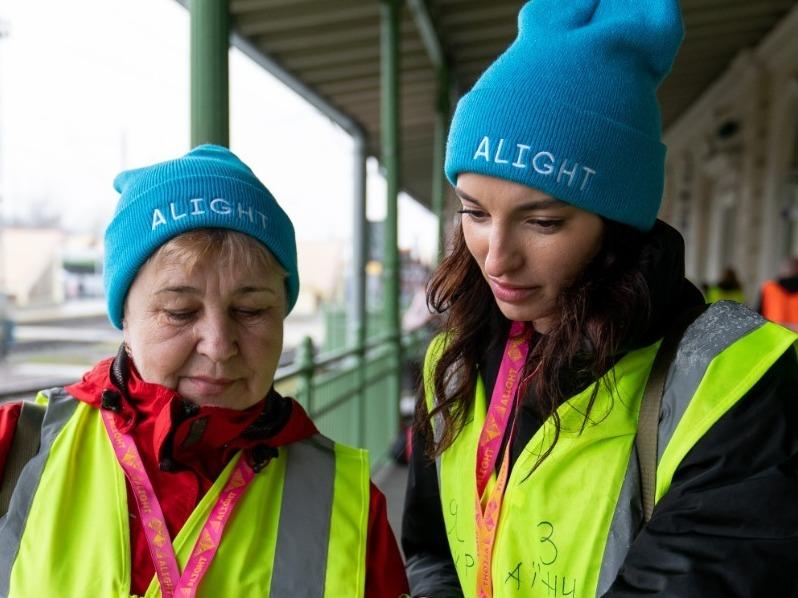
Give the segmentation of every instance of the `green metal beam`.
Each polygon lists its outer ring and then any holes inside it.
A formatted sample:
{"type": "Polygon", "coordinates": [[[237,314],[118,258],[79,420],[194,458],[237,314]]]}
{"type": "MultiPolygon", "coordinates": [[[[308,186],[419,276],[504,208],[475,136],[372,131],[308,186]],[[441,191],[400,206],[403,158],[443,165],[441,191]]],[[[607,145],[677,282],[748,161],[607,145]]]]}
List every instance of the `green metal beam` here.
{"type": "Polygon", "coordinates": [[[228,57],[230,32],[228,0],[190,0],[188,4],[190,15],[191,114],[191,147],[204,143],[213,143],[224,146],[229,146],[229,86],[228,57]]]}
{"type": "Polygon", "coordinates": [[[358,366],[356,370],[358,410],[357,446],[366,446],[366,433],[368,417],[367,408],[367,370],[366,349],[367,333],[366,265],[368,249],[367,192],[367,165],[368,153],[366,141],[363,135],[355,137],[353,182],[354,186],[353,258],[353,269],[352,273],[353,295],[350,303],[353,317],[348,318],[350,341],[356,348],[357,362],[358,366]]]}
{"type": "Polygon", "coordinates": [[[451,89],[448,62],[437,29],[429,11],[427,0],[406,0],[412,13],[416,28],[429,58],[437,72],[437,99],[435,109],[435,123],[434,128],[431,203],[432,210],[438,219],[438,262],[442,259],[444,253],[445,227],[444,217],[446,182],[443,174],[447,128],[450,112],[450,103],[451,89]]]}
{"type": "Polygon", "coordinates": [[[409,6],[411,10],[419,34],[427,51],[429,57],[435,67],[440,68],[446,63],[446,61],[437,31],[429,12],[426,0],[407,0],[409,6]]]}
{"type": "Polygon", "coordinates": [[[381,159],[385,174],[387,191],[384,234],[383,277],[383,310],[385,334],[391,339],[394,377],[389,399],[397,409],[401,392],[400,383],[401,352],[399,303],[401,290],[400,283],[398,240],[399,145],[399,13],[401,0],[380,0],[381,29],[381,140],[382,144],[381,159]]]}
{"type": "Polygon", "coordinates": [[[445,223],[444,219],[446,187],[447,183],[444,173],[445,150],[447,135],[447,129],[450,113],[450,91],[449,74],[446,65],[442,64],[439,69],[438,96],[433,144],[432,196],[431,201],[433,212],[438,220],[437,240],[438,244],[438,263],[443,259],[445,248],[445,223]]]}
{"type": "Polygon", "coordinates": [[[353,293],[350,304],[352,312],[349,343],[361,349],[365,348],[367,335],[366,275],[365,269],[367,261],[368,245],[367,232],[368,228],[367,213],[367,166],[368,152],[365,139],[361,137],[355,137],[353,184],[354,189],[353,214],[353,268],[352,273],[353,293]]]}
{"type": "Polygon", "coordinates": [[[399,0],[381,0],[381,118],[382,164],[385,174],[387,190],[387,200],[384,236],[384,311],[386,331],[389,335],[399,335],[399,289],[398,219],[399,163],[399,79],[398,56],[399,34],[399,0]]]}

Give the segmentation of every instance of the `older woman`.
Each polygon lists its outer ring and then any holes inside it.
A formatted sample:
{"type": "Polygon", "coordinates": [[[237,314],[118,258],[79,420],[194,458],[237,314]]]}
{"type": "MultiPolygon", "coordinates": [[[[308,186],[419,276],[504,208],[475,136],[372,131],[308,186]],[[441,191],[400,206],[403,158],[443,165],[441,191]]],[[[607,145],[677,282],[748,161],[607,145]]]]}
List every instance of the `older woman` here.
{"type": "Polygon", "coordinates": [[[77,384],[41,393],[47,399],[38,452],[18,474],[18,455],[33,434],[21,425],[29,407],[5,406],[0,414],[0,461],[9,463],[3,487],[14,487],[7,514],[0,522],[0,596],[326,596],[397,596],[407,589],[400,556],[387,522],[384,498],[369,482],[368,458],[363,451],[341,446],[320,435],[299,404],[272,389],[282,345],[283,321],[294,305],[298,291],[295,240],[291,221],[251,170],[227,149],[206,144],[175,160],[120,174],[114,183],[122,198],[106,233],[105,275],[110,319],[124,333],[124,342],[117,356],[102,361],[77,384]]]}

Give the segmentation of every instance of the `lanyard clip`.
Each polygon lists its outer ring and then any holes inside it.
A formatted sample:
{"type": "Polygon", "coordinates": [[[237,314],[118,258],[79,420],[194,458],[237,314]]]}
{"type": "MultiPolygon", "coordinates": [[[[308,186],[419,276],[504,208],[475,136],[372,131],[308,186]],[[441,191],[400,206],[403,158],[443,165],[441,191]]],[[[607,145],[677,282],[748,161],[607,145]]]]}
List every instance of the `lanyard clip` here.
{"type": "Polygon", "coordinates": [[[260,444],[251,448],[250,453],[252,468],[255,473],[258,473],[266,467],[272,458],[276,458],[280,452],[275,448],[264,444],[260,444]]]}
{"type": "Polygon", "coordinates": [[[122,408],[121,401],[121,395],[116,391],[109,389],[103,389],[101,396],[101,408],[116,413],[120,413],[122,408]]]}

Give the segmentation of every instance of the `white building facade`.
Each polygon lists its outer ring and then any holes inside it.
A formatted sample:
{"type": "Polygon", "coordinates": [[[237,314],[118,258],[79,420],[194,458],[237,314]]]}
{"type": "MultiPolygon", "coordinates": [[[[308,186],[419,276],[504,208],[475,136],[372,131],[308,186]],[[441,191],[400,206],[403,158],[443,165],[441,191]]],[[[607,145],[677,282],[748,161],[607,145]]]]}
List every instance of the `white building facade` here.
{"type": "Polygon", "coordinates": [[[735,268],[750,304],[756,304],[759,284],[777,274],[779,262],[788,254],[798,255],[798,5],[773,30],[757,47],[739,53],[726,71],[665,134],[668,151],[665,197],[660,217],[680,230],[685,238],[687,254],[687,276],[696,283],[715,283],[727,266],[735,268]]]}

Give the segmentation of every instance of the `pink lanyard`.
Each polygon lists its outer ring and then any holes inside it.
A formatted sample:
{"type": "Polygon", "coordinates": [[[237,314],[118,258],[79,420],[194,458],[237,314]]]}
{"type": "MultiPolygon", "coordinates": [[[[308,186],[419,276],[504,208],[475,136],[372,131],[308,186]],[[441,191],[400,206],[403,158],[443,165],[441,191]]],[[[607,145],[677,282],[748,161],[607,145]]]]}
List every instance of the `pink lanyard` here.
{"type": "Polygon", "coordinates": [[[504,435],[516,405],[518,388],[529,349],[529,337],[526,324],[522,322],[513,322],[511,327],[485,421],[480,436],[477,451],[477,465],[476,469],[477,495],[481,497],[495,467],[504,435]]]}
{"type": "Polygon", "coordinates": [[[202,529],[181,577],[179,567],[165,519],[151,482],[146,472],[138,450],[131,436],[119,431],[113,416],[109,411],[101,410],[106,429],[112,442],[118,461],[131,485],[138,507],[163,598],[171,598],[179,593],[181,597],[193,598],[215,555],[225,527],[235,507],[254,476],[254,471],[243,456],[239,460],[202,529]]]}
{"type": "Polygon", "coordinates": [[[509,453],[515,426],[514,412],[518,400],[517,395],[530,344],[525,323],[513,322],[507,342],[485,422],[482,429],[477,450],[475,510],[476,520],[478,569],[477,574],[477,594],[479,598],[492,598],[491,564],[493,547],[504,493],[509,474],[509,453]],[[496,464],[500,447],[512,416],[513,426],[504,451],[500,470],[496,483],[489,494],[483,508],[482,497],[496,464]]]}

